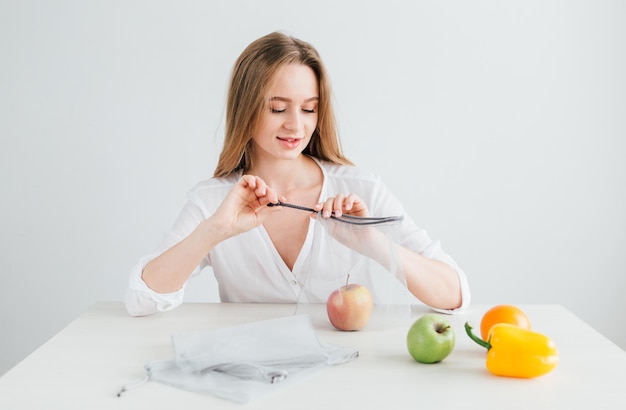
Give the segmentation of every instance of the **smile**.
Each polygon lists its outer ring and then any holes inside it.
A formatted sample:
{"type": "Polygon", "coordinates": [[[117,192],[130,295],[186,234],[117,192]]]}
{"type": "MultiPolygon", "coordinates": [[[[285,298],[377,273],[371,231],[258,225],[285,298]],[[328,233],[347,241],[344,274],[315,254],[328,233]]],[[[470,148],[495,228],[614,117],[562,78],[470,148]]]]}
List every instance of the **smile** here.
{"type": "Polygon", "coordinates": [[[291,149],[296,148],[297,148],[302,140],[301,138],[287,137],[277,137],[278,140],[283,147],[291,149]]]}
{"type": "Polygon", "coordinates": [[[301,140],[300,138],[286,137],[278,137],[279,140],[289,142],[297,142],[301,140]]]}

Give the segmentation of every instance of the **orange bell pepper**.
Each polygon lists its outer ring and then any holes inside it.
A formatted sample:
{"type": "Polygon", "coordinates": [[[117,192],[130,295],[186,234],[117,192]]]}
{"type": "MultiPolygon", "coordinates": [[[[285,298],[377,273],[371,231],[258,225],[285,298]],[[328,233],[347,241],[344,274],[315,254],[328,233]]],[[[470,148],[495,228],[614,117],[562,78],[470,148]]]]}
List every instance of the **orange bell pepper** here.
{"type": "Polygon", "coordinates": [[[555,368],[558,362],[558,352],[556,346],[550,338],[542,334],[510,324],[504,323],[497,324],[491,327],[487,342],[472,334],[472,327],[466,322],[465,327],[468,336],[478,344],[488,349],[486,361],[486,367],[492,373],[499,376],[526,378],[531,378],[547,374],[555,368]]]}

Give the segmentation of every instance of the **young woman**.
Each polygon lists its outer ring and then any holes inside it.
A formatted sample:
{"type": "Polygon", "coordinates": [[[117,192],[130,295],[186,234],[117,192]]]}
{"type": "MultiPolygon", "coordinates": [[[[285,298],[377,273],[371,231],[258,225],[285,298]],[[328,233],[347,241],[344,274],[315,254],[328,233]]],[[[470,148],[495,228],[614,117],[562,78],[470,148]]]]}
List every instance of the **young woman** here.
{"type": "Polygon", "coordinates": [[[310,44],[281,33],[271,33],[251,43],[238,58],[232,72],[227,103],[225,141],[213,178],[201,182],[189,192],[188,202],[156,251],[143,257],[133,269],[126,298],[127,311],[132,315],[144,315],[171,309],[182,303],[184,290],[190,278],[208,266],[212,268],[219,285],[220,298],[224,302],[297,302],[309,270],[323,271],[340,269],[328,256],[335,252],[328,239],[328,232],[317,227],[316,219],[345,214],[360,216],[402,215],[398,256],[409,291],[432,308],[449,312],[465,308],[469,304],[470,295],[466,277],[450,256],[406,215],[402,206],[376,177],[354,166],[342,153],[333,113],[329,80],[320,56],[310,44]],[[316,214],[276,205],[279,201],[308,206],[321,213],[316,214]]]}

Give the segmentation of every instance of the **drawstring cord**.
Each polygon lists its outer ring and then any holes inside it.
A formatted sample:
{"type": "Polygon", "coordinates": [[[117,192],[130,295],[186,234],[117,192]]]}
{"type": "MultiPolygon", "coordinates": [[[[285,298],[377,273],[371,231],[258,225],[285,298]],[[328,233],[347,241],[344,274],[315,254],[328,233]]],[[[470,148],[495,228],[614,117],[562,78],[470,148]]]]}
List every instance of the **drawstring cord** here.
{"type": "MultiPolygon", "coordinates": [[[[201,374],[213,371],[232,375],[231,376],[245,380],[251,380],[264,381],[273,384],[279,383],[285,380],[288,375],[287,371],[250,363],[227,363],[210,367],[197,373],[201,374]]],[[[142,385],[149,381],[152,375],[152,367],[155,362],[150,362],[145,367],[147,375],[143,378],[127,384],[123,385],[117,394],[117,397],[121,397],[123,393],[142,385]]]]}
{"type": "Polygon", "coordinates": [[[134,382],[133,382],[123,385],[117,394],[117,397],[121,397],[122,394],[131,389],[139,386],[145,383],[150,380],[150,375],[148,375],[143,378],[134,382]]]}
{"type": "Polygon", "coordinates": [[[146,372],[146,376],[143,378],[127,384],[123,385],[117,394],[117,397],[121,397],[122,394],[129,390],[137,387],[144,384],[149,381],[152,375],[152,366],[153,362],[152,362],[145,365],[146,372]]]}

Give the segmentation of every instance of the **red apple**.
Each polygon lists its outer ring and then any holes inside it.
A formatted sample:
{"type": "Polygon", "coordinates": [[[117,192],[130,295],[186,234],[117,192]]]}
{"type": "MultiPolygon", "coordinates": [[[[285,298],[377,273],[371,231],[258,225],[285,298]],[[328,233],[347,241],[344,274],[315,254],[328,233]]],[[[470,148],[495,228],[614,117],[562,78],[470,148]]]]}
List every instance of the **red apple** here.
{"type": "Polygon", "coordinates": [[[357,284],[347,284],[331,293],[327,301],[327,311],[329,319],[332,325],[339,330],[346,331],[353,331],[361,329],[368,323],[373,306],[373,299],[369,290],[364,286],[357,284]]]}

